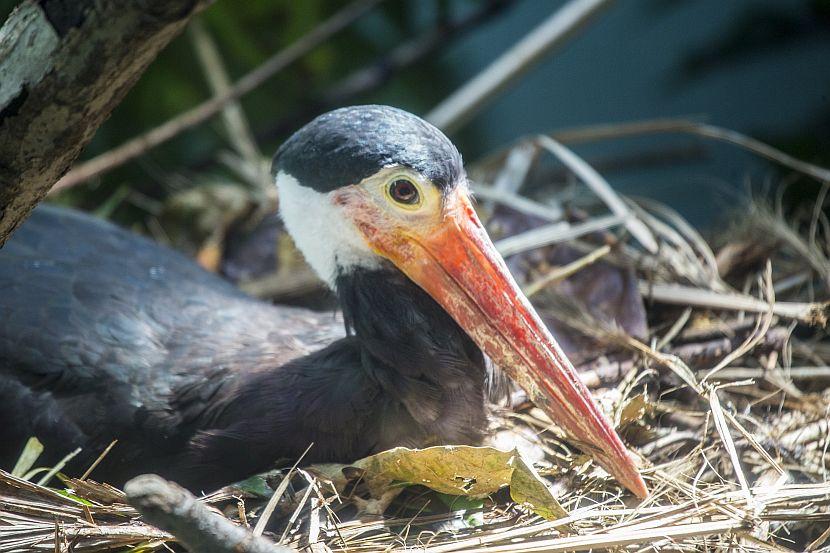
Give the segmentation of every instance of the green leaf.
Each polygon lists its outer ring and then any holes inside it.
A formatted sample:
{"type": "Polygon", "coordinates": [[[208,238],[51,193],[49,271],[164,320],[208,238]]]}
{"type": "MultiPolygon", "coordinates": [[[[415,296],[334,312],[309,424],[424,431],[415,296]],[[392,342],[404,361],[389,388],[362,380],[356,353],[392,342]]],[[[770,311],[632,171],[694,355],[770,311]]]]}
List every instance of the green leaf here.
{"type": "Polygon", "coordinates": [[[35,437],[30,437],[27,442],[14,467],[11,474],[16,477],[21,478],[32,468],[38,457],[42,454],[44,447],[42,443],[35,437]]]}

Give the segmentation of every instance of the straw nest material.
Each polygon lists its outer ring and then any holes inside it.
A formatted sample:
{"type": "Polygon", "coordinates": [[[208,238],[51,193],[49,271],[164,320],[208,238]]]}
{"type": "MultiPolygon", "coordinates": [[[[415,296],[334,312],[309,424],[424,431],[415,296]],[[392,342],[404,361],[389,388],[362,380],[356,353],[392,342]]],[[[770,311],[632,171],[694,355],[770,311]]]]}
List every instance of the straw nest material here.
{"type": "MultiPolygon", "coordinates": [[[[473,171],[481,212],[521,284],[562,343],[633,451],[641,457],[650,496],[640,503],[570,444],[543,414],[512,388],[494,408],[494,446],[517,449],[547,481],[566,513],[550,521],[501,490],[483,498],[451,497],[418,486],[405,489],[380,515],[369,514],[390,502],[366,496],[362,473],[340,469],[339,491],[325,470],[294,470],[267,477],[277,494],[255,489],[251,482],[204,498],[211,511],[291,547],[318,550],[380,551],[411,549],[445,552],[628,550],[830,551],[830,386],[830,344],[826,332],[830,278],[830,225],[821,208],[828,185],[824,183],[814,209],[788,212],[751,203],[729,228],[708,241],[668,206],[619,197],[592,168],[549,137],[527,141],[482,163],[473,171]],[[543,157],[551,155],[581,181],[556,187],[556,171],[547,171],[543,157]],[[532,201],[519,190],[549,194],[532,201]]],[[[179,547],[171,535],[143,522],[122,491],[84,479],[68,479],[48,487],[0,472],[0,551],[145,551],[179,547]]]]}

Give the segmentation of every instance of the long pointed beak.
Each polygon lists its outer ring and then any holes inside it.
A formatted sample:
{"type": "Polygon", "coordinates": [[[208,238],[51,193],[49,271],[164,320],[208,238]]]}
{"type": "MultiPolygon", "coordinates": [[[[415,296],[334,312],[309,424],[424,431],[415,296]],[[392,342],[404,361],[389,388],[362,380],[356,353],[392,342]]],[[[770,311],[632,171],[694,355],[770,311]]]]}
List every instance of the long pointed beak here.
{"type": "Polygon", "coordinates": [[[637,496],[643,499],[648,493],[634,460],[621,441],[610,422],[598,408],[569,361],[516,283],[479,220],[464,189],[455,192],[448,202],[443,223],[428,232],[405,233],[381,252],[411,279],[431,295],[455,320],[493,361],[527,391],[532,401],[569,433],[580,448],[594,457],[600,465],[637,496]]]}

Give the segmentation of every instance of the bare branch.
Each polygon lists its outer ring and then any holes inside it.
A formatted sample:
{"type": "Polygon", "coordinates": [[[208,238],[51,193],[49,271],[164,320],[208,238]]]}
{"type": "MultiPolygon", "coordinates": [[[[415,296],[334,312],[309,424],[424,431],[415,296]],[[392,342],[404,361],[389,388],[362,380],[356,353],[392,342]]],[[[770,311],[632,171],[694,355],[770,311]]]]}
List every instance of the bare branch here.
{"type": "Polygon", "coordinates": [[[554,48],[562,45],[604,8],[611,4],[611,0],[571,0],[553,14],[475,77],[447,98],[426,115],[426,119],[447,132],[452,132],[458,129],[486,104],[537,63],[554,48]]]}
{"type": "Polygon", "coordinates": [[[592,167],[569,149],[548,136],[543,135],[538,138],[538,143],[554,155],[564,164],[605,203],[614,214],[624,218],[627,229],[647,251],[653,254],[658,251],[658,244],[648,227],[638,218],[633,214],[621,197],[617,194],[606,180],[592,167]]]}
{"type": "MultiPolygon", "coordinates": [[[[191,24],[188,30],[191,41],[211,90],[212,94],[216,96],[227,93],[231,87],[231,82],[217,45],[201,20],[197,18],[191,24]]],[[[260,166],[263,156],[256,143],[247,120],[239,102],[235,100],[224,106],[222,113],[225,128],[237,153],[253,166],[260,166]]]]}
{"type": "Polygon", "coordinates": [[[542,226],[499,240],[495,244],[499,252],[505,257],[551,244],[572,240],[581,236],[608,229],[624,223],[625,218],[615,215],[607,215],[589,220],[572,226],[562,222],[542,226]]]}
{"type": "Polygon", "coordinates": [[[677,284],[661,283],[653,283],[641,281],[639,287],[641,292],[645,298],[661,303],[738,311],[745,311],[755,313],[766,313],[771,309],[773,314],[782,317],[794,319],[808,325],[825,326],[830,316],[830,302],[820,303],[780,302],[772,304],[745,294],[719,292],[677,284]]]}
{"type": "Polygon", "coordinates": [[[675,133],[688,134],[725,142],[742,148],[774,162],[811,177],[821,182],[830,182],[830,169],[825,168],[796,158],[754,138],[730,129],[686,119],[657,119],[626,123],[588,126],[562,130],[551,133],[550,136],[561,142],[571,144],[652,134],[675,133]]]}
{"type": "Polygon", "coordinates": [[[141,475],[127,482],[124,489],[129,503],[142,514],[146,521],[171,534],[191,551],[197,551],[207,553],[295,553],[296,549],[276,545],[210,510],[185,489],[156,475],[141,475]]]}
{"type": "Polygon", "coordinates": [[[147,151],[169,140],[184,131],[199,125],[224,109],[227,104],[256,89],[268,79],[321,44],[331,36],[346,27],[382,0],[357,0],[330,17],[298,40],[276,54],[264,63],[243,77],[224,93],[216,96],[118,147],[79,165],[73,169],[54,185],[53,192],[73,186],[110,170],[140,156],[147,151]]]}

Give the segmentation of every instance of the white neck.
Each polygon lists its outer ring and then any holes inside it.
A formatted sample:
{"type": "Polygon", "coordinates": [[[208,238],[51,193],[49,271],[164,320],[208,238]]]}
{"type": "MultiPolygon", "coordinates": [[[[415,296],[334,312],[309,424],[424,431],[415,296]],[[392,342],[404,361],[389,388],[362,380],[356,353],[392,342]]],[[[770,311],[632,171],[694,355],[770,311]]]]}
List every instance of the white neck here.
{"type": "Polygon", "coordinates": [[[338,271],[356,266],[375,268],[380,265],[381,260],[368,246],[353,224],[344,217],[337,206],[333,203],[330,193],[321,193],[303,186],[290,174],[280,171],[276,176],[281,216],[289,233],[309,264],[323,281],[333,288],[338,271]]]}

